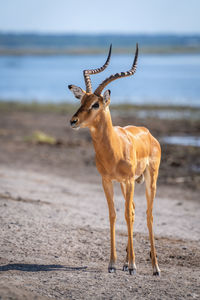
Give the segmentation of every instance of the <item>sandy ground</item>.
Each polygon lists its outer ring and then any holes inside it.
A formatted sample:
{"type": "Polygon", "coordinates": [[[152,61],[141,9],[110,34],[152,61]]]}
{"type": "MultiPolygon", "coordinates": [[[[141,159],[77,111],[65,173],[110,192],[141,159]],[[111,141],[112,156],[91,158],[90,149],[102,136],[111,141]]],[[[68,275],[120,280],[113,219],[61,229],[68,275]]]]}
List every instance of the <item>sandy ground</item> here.
{"type": "MultiPolygon", "coordinates": [[[[116,245],[118,257],[116,274],[108,274],[107,269],[109,257],[109,226],[107,205],[101,185],[101,180],[95,168],[93,151],[87,131],[76,133],[65,127],[69,117],[43,114],[14,113],[8,114],[3,113],[0,119],[1,130],[0,139],[0,226],[1,234],[0,257],[0,299],[127,299],[198,299],[200,295],[200,226],[199,221],[200,213],[199,190],[189,186],[179,179],[170,185],[163,183],[175,169],[169,169],[166,178],[161,168],[161,176],[154,208],[154,225],[159,264],[162,274],[157,278],[152,275],[152,270],[149,254],[150,250],[146,225],[146,203],[144,193],[144,185],[137,186],[135,191],[136,217],[134,229],[134,245],[136,257],[137,275],[133,277],[122,271],[127,239],[126,223],[124,217],[124,202],[118,184],[115,185],[115,198],[117,213],[116,236],[116,245]],[[30,134],[35,129],[39,129],[56,136],[60,143],[56,146],[30,144],[24,141],[24,137],[30,134]]],[[[182,171],[177,170],[178,179],[182,171]]]]}

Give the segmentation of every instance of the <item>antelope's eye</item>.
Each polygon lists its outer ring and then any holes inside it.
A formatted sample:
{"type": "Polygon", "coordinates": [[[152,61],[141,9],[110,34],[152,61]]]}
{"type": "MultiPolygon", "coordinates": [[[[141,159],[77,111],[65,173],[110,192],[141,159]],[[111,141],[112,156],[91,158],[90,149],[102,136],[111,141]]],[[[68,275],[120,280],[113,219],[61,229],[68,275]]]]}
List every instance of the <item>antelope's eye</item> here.
{"type": "Polygon", "coordinates": [[[97,102],[93,104],[92,107],[94,109],[98,109],[99,107],[99,103],[97,102]]]}

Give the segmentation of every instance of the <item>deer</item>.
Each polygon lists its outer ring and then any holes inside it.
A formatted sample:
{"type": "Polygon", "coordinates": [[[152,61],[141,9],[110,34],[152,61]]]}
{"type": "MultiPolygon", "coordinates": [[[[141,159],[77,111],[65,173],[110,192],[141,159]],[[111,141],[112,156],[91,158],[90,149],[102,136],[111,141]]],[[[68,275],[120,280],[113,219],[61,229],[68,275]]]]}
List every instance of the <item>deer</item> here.
{"type": "Polygon", "coordinates": [[[141,183],[145,180],[146,191],[147,209],[146,213],[147,217],[147,224],[151,249],[150,254],[153,271],[153,275],[160,276],[160,271],[157,260],[153,229],[153,204],[156,192],[157,181],[161,156],[161,150],[159,142],[152,136],[148,129],[144,127],[128,126],[123,127],[117,126],[113,126],[109,108],[111,91],[107,89],[102,96],[102,92],[107,85],[113,81],[122,78],[134,75],[136,71],[138,56],[138,44],[136,44],[136,48],[134,60],[130,71],[117,73],[108,77],[92,93],[92,86],[90,76],[101,72],[105,70],[109,64],[111,55],[112,45],[111,43],[106,61],[102,67],[96,69],[84,70],[83,73],[86,87],[86,91],[81,88],[74,85],[69,85],[68,87],[76,98],[80,100],[80,107],[70,120],[70,124],[73,129],[85,128],[89,128],[95,152],[96,167],[102,178],[102,183],[109,211],[110,233],[110,258],[108,266],[108,272],[112,273],[116,272],[116,264],[115,231],[116,213],[114,201],[113,180],[120,183],[123,196],[125,200],[125,218],[127,226],[128,236],[128,240],[126,250],[126,256],[122,271],[128,271],[130,275],[136,274],[135,255],[133,245],[133,228],[135,216],[135,204],[133,199],[135,182],[141,183]]]}

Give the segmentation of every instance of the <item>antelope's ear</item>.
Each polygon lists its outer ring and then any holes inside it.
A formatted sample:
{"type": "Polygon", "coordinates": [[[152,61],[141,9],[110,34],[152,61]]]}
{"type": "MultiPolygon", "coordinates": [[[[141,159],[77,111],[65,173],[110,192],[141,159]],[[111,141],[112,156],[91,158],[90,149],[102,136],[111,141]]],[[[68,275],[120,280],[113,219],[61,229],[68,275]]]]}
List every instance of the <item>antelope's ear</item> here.
{"type": "Polygon", "coordinates": [[[81,88],[74,85],[68,85],[68,87],[72,92],[77,99],[83,99],[81,98],[85,95],[85,91],[81,89],[81,88]]]}
{"type": "Polygon", "coordinates": [[[103,101],[105,105],[108,105],[110,102],[110,97],[111,91],[110,90],[106,90],[103,95],[103,101]]]}

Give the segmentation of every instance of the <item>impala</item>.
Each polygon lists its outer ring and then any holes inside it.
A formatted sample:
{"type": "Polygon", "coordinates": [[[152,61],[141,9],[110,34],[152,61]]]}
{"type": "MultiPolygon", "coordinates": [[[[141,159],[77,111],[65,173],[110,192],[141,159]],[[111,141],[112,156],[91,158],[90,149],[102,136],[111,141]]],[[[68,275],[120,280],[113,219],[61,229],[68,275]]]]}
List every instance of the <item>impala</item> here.
{"type": "Polygon", "coordinates": [[[90,131],[96,155],[96,166],[102,177],[102,183],[107,201],[109,212],[110,229],[111,251],[108,272],[111,273],[116,271],[115,227],[116,215],[113,193],[113,180],[120,182],[122,192],[125,199],[125,217],[127,225],[128,234],[127,253],[123,268],[124,271],[129,271],[130,276],[136,273],[135,257],[133,245],[133,228],[135,213],[135,205],[133,199],[135,181],[141,184],[145,179],[146,188],[147,210],[147,223],[151,248],[151,256],[153,271],[153,275],[160,275],[155,248],[153,230],[153,203],[156,191],[156,185],[158,174],[161,155],[161,151],[159,143],[151,134],[148,129],[143,127],[129,126],[123,127],[113,126],[109,109],[111,90],[106,90],[103,95],[101,94],[105,87],[111,82],[117,79],[133,75],[136,69],[138,54],[138,45],[136,45],[136,49],[134,61],[130,71],[118,73],[107,78],[92,93],[92,88],[90,75],[102,72],[108,65],[110,60],[112,45],[111,45],[107,59],[105,63],[101,68],[83,71],[86,87],[86,91],[74,85],[68,86],[76,98],[80,99],[80,107],[70,120],[71,127],[75,129],[88,127],[90,131]]]}

